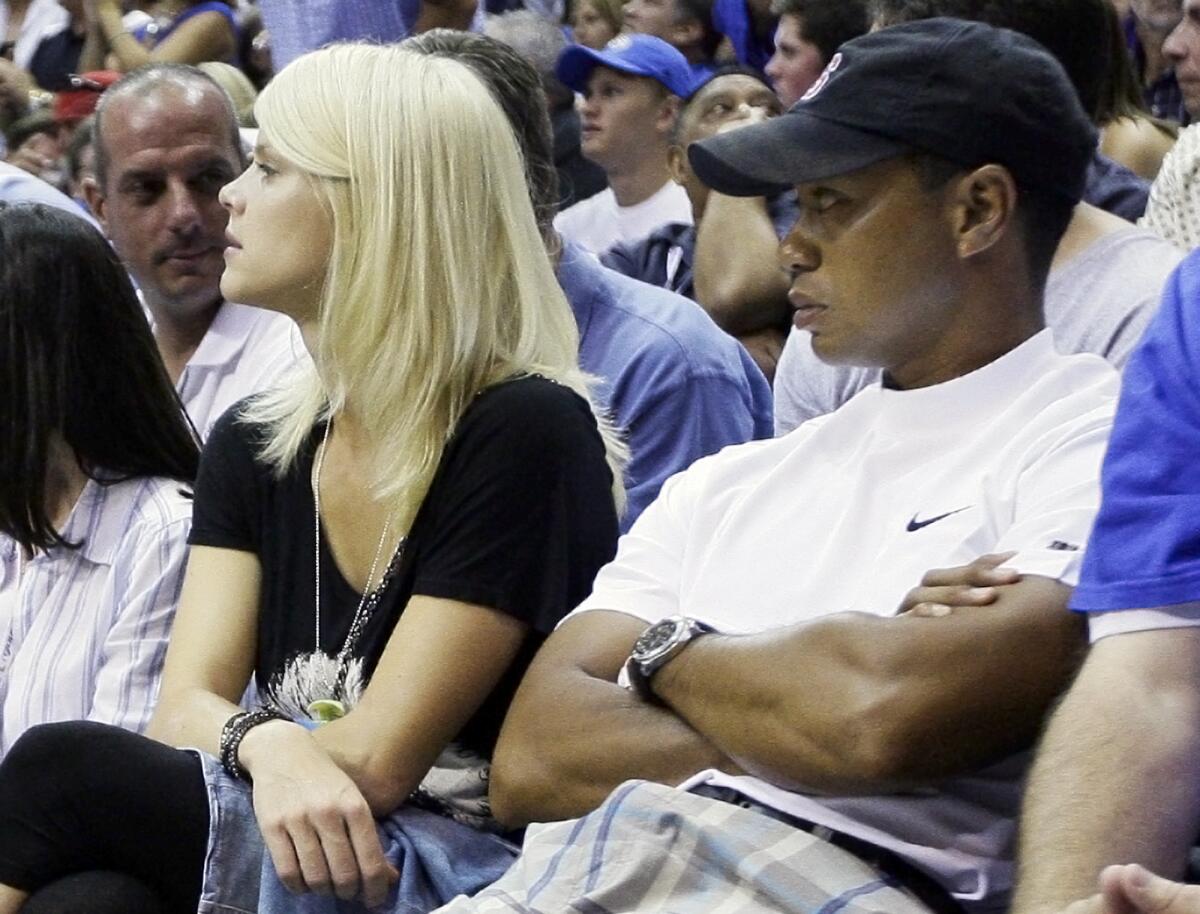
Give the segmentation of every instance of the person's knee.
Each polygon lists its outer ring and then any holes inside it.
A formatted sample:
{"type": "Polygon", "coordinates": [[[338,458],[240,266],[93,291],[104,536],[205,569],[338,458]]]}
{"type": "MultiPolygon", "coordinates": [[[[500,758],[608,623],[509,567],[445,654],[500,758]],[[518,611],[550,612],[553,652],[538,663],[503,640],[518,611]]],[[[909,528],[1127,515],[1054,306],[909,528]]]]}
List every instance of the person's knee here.
{"type": "Polygon", "coordinates": [[[91,871],[76,874],[57,880],[31,895],[22,908],[22,914],[169,914],[157,892],[135,878],[121,873],[105,871],[91,871]]]}

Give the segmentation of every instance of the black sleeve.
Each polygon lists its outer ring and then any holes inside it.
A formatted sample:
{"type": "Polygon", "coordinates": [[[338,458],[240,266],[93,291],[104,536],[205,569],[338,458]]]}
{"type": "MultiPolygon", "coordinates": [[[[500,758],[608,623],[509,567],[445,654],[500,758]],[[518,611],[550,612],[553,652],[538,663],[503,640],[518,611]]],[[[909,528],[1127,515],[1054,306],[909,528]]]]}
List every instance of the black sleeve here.
{"type": "Polygon", "coordinates": [[[601,263],[607,267],[632,278],[640,278],[638,251],[637,245],[629,243],[618,243],[609,248],[600,255],[601,263]]]}
{"type": "Polygon", "coordinates": [[[523,378],[483,392],[464,416],[449,444],[421,517],[423,545],[412,593],[478,604],[502,611],[545,633],[589,593],[596,571],[614,555],[618,526],[604,446],[588,403],[568,388],[541,378],[523,378]]]}
{"type": "Polygon", "coordinates": [[[256,440],[254,428],[239,416],[240,404],[235,404],[215,423],[203,448],[196,482],[192,524],[188,544],[228,548],[254,552],[260,552],[260,478],[266,471],[256,463],[254,451],[256,440]]]}

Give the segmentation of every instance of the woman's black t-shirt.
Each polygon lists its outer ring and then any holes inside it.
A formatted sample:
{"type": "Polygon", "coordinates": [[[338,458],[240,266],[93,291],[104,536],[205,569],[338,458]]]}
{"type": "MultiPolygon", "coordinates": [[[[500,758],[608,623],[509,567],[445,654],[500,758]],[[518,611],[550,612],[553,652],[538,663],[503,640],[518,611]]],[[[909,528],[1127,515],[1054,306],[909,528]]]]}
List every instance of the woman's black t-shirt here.
{"type": "MultiPolygon", "coordinates": [[[[417,594],[483,605],[524,621],[532,631],[507,674],[459,735],[458,742],[489,758],[513,692],[535,651],[559,620],[587,596],[597,571],[614,553],[618,527],[603,443],[588,403],[568,388],[536,375],[499,383],[481,392],[467,409],[449,441],[391,578],[354,652],[369,679],[409,598],[417,594]]],[[[280,478],[256,456],[262,430],[241,417],[236,405],[217,422],[205,447],[196,486],[190,544],[251,551],[259,557],[262,573],[255,676],[261,690],[294,655],[314,650],[314,504],[310,481],[314,454],[325,426],[315,428],[288,472],[280,478]]],[[[321,535],[321,649],[333,657],[342,648],[361,596],[342,577],[321,535]]],[[[220,619],[213,619],[214,636],[219,637],[220,619]]]]}

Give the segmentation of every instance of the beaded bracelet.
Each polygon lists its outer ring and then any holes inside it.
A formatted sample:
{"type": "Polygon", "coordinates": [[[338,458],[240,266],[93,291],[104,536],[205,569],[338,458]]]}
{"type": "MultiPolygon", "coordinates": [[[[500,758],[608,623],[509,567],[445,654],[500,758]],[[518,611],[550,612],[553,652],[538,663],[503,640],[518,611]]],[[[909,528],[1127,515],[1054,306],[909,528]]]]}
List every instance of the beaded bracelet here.
{"type": "Polygon", "coordinates": [[[273,720],[291,720],[288,716],[274,709],[263,707],[254,710],[238,712],[231,716],[223,726],[219,742],[219,760],[223,768],[232,778],[249,782],[251,779],[248,772],[238,759],[238,752],[241,743],[247,733],[254,727],[273,720]]]}

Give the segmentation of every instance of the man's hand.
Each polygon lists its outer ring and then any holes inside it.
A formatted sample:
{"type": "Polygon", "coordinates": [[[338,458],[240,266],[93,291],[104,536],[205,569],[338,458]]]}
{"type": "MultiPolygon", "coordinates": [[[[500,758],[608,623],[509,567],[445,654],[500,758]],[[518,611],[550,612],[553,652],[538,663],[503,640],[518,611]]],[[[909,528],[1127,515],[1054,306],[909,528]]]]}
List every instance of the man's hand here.
{"type": "Polygon", "coordinates": [[[929,571],[923,577],[920,585],[907,593],[900,606],[899,613],[922,617],[936,617],[949,615],[955,608],[984,606],[994,603],[998,597],[1000,587],[1021,581],[1021,574],[1014,569],[1003,567],[1003,563],[1012,558],[1016,552],[998,554],[986,554],[966,565],[929,571]]]}
{"type": "Polygon", "coordinates": [[[1200,914],[1200,886],[1186,884],[1163,878],[1136,864],[1110,865],[1100,874],[1099,893],[1068,906],[1062,914],[1200,914]]]}

